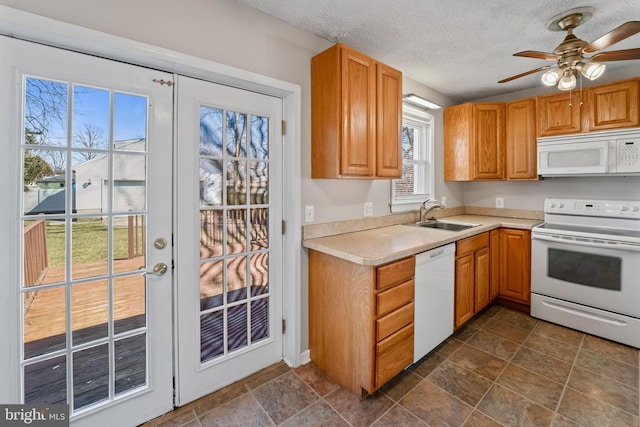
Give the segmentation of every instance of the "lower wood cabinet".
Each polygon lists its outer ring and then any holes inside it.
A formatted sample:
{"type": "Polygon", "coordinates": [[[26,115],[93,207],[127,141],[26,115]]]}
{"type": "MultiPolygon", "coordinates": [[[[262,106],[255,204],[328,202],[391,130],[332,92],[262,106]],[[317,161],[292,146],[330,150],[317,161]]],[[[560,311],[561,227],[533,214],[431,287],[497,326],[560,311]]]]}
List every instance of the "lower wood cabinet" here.
{"type": "Polygon", "coordinates": [[[455,264],[455,293],[454,326],[457,329],[496,298],[527,306],[530,305],[531,243],[530,231],[518,229],[502,228],[497,229],[464,239],[457,242],[455,264]]]}
{"type": "Polygon", "coordinates": [[[500,285],[499,298],[526,305],[530,305],[531,250],[531,235],[530,231],[526,230],[502,228],[500,232],[500,285]]]}
{"type": "Polygon", "coordinates": [[[490,264],[489,241],[489,231],[481,234],[458,241],[456,245],[455,272],[455,293],[454,324],[456,328],[462,325],[491,301],[490,292],[490,264]]]}
{"type": "Polygon", "coordinates": [[[311,360],[337,383],[361,396],[375,391],[413,362],[414,332],[414,289],[415,257],[409,257],[377,267],[360,265],[310,249],[309,254],[309,338],[311,360]]]}

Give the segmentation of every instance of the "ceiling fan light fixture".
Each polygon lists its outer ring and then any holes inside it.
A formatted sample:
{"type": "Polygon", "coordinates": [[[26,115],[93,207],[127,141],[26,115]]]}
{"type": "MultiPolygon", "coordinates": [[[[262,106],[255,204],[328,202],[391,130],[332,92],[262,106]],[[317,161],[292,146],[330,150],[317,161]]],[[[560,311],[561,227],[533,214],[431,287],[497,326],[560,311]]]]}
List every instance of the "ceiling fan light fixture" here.
{"type": "Polygon", "coordinates": [[[559,68],[553,68],[542,75],[541,79],[543,83],[544,84],[548,86],[553,86],[557,84],[559,80],[563,73],[563,70],[559,68]]]}
{"type": "Polygon", "coordinates": [[[572,70],[568,69],[564,73],[560,79],[557,86],[559,90],[566,91],[573,90],[576,86],[576,78],[572,70]]]}
{"type": "Polygon", "coordinates": [[[582,65],[581,70],[581,74],[585,77],[591,80],[594,80],[601,76],[605,70],[606,66],[604,64],[596,62],[589,62],[582,65]]]}

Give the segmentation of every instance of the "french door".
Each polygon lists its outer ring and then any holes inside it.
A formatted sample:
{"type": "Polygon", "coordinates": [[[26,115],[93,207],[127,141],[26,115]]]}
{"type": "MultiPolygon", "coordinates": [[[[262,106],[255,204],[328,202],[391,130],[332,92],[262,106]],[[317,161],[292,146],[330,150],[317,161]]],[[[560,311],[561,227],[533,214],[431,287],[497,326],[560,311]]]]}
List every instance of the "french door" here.
{"type": "Polygon", "coordinates": [[[5,274],[0,283],[1,340],[8,348],[0,353],[0,375],[3,379],[0,401],[42,404],[68,403],[73,425],[136,425],[173,408],[172,363],[172,251],[172,140],[173,88],[158,82],[170,82],[173,75],[0,36],[0,84],[2,95],[0,108],[2,205],[0,212],[4,244],[0,250],[0,270],[5,274]]]}
{"type": "Polygon", "coordinates": [[[176,233],[177,381],[176,391],[177,403],[181,405],[259,370],[282,359],[282,159],[282,99],[179,76],[177,85],[176,213],[175,226],[176,233]]]}

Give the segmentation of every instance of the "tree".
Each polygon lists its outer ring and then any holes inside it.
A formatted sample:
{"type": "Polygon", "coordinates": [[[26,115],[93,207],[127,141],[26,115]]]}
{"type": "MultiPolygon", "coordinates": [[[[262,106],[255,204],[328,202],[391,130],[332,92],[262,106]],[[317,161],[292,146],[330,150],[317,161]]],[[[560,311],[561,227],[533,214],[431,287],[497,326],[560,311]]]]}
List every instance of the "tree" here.
{"type": "Polygon", "coordinates": [[[50,165],[41,157],[37,155],[33,155],[30,151],[25,151],[24,164],[24,184],[26,190],[26,186],[33,184],[42,178],[53,175],[54,172],[50,165]]]}
{"type": "MultiPolygon", "coordinates": [[[[77,131],[74,136],[74,147],[82,147],[88,149],[104,149],[108,148],[104,133],[102,129],[90,123],[83,123],[81,129],[77,131]]],[[[101,153],[90,151],[85,151],[76,153],[77,156],[85,161],[98,157],[101,153]]]]}

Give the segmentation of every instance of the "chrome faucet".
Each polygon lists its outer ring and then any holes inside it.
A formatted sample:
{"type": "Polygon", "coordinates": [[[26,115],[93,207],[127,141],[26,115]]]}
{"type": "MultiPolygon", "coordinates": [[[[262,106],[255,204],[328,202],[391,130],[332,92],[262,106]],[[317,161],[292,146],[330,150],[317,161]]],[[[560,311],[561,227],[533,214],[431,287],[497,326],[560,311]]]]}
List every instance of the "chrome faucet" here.
{"type": "Polygon", "coordinates": [[[425,218],[428,213],[432,210],[436,208],[444,209],[443,208],[445,207],[440,204],[436,202],[432,202],[432,205],[427,208],[426,204],[431,201],[428,199],[421,204],[420,211],[420,222],[426,222],[425,218]]]}

